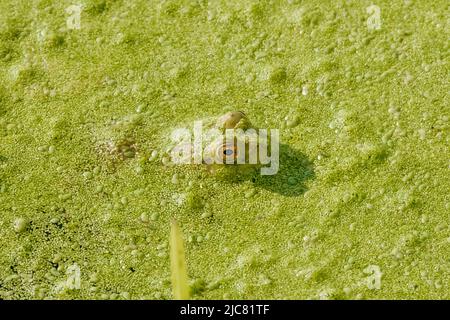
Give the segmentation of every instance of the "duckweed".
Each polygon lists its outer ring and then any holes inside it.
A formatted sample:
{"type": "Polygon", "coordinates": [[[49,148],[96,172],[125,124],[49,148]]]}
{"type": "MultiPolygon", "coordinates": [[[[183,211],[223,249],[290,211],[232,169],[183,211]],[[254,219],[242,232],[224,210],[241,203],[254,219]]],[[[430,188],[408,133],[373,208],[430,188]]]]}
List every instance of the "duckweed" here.
{"type": "Polygon", "coordinates": [[[147,213],[142,213],[140,217],[140,220],[145,223],[148,223],[150,221],[149,217],[147,213]]]}
{"type": "MultiPolygon", "coordinates": [[[[207,2],[201,1],[84,1],[79,30],[66,28],[66,2],[2,0],[0,10],[0,299],[173,299],[169,253],[170,222],[174,217],[186,235],[185,252],[187,275],[194,279],[189,290],[182,280],[182,295],[199,299],[450,299],[448,251],[450,240],[448,191],[450,187],[448,152],[449,115],[448,74],[448,1],[375,1],[381,12],[381,29],[368,29],[367,1],[260,1],[236,0],[207,2]],[[219,116],[235,110],[243,111],[257,128],[280,129],[280,169],[275,176],[262,176],[252,171],[233,180],[234,175],[213,176],[197,165],[175,166],[170,160],[166,145],[174,128],[191,128],[196,120],[214,124],[219,116]],[[80,289],[71,289],[78,276],[81,280],[80,289]]],[[[237,125],[233,119],[224,125],[237,125]]]]}
{"type": "Polygon", "coordinates": [[[27,230],[29,223],[27,219],[25,218],[18,218],[14,220],[14,228],[15,232],[20,233],[21,233],[27,230]]]}

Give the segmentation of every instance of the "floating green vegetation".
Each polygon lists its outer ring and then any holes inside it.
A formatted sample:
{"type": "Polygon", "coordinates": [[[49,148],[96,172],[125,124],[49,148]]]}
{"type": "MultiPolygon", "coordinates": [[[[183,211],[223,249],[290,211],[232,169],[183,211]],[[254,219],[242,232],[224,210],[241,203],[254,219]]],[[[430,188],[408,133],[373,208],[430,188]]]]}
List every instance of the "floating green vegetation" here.
{"type": "MultiPolygon", "coordinates": [[[[0,299],[168,299],[186,297],[188,290],[192,299],[450,299],[449,105],[448,83],[450,55],[448,0],[376,0],[370,1],[318,0],[194,0],[86,0],[80,1],[0,0],[0,299]],[[202,118],[212,126],[280,129],[279,170],[274,176],[261,176],[258,170],[240,168],[199,165],[173,165],[167,154],[172,129],[189,127],[202,118]],[[182,227],[189,271],[189,290],[180,251],[171,259],[171,249],[180,248],[180,234],[167,235],[173,217],[182,227]],[[171,269],[175,275],[176,292],[174,296],[171,269]]],[[[213,150],[231,152],[219,146],[213,150]]]]}

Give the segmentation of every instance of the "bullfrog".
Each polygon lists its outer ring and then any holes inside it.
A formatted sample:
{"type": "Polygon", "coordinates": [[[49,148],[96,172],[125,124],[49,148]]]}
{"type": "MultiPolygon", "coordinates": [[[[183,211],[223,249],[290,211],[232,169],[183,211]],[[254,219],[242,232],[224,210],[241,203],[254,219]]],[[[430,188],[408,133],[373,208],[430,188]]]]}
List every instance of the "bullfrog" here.
{"type": "MultiPolygon", "coordinates": [[[[194,140],[190,135],[175,147],[171,149],[173,160],[177,155],[177,159],[183,159],[177,163],[201,164],[211,174],[218,178],[234,180],[254,174],[260,166],[260,158],[259,149],[268,147],[266,140],[262,139],[258,136],[258,129],[251,122],[243,111],[230,111],[214,119],[209,119],[202,121],[198,121],[194,123],[194,140]],[[197,156],[200,151],[197,144],[201,145],[201,160],[197,156]],[[180,158],[180,153],[183,154],[180,158]]],[[[186,129],[180,131],[181,135],[186,135],[186,129]]]]}

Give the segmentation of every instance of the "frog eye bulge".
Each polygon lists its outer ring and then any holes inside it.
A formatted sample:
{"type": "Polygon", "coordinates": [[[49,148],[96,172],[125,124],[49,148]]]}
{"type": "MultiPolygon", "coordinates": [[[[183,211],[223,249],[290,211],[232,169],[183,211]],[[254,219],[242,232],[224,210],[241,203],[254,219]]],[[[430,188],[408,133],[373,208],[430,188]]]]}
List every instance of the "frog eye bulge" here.
{"type": "Polygon", "coordinates": [[[231,144],[222,144],[221,146],[220,144],[216,150],[216,154],[218,158],[219,161],[219,159],[223,162],[227,161],[225,160],[227,159],[231,159],[236,160],[237,158],[237,147],[231,144]]]}
{"type": "Polygon", "coordinates": [[[231,149],[225,149],[224,148],[223,153],[225,156],[229,156],[233,154],[235,152],[231,149]]]}

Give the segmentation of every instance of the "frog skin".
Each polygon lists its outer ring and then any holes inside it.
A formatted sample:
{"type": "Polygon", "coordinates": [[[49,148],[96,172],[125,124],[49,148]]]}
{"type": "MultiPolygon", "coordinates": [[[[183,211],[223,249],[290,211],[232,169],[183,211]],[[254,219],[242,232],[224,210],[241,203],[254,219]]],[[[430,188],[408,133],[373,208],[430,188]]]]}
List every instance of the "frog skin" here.
{"type": "MultiPolygon", "coordinates": [[[[231,111],[215,119],[213,118],[206,119],[201,121],[202,129],[202,155],[201,166],[205,167],[207,171],[217,178],[227,180],[233,180],[247,177],[260,168],[258,150],[259,147],[268,147],[267,144],[261,144],[258,135],[258,129],[254,127],[244,112],[240,111],[231,111]],[[249,163],[250,145],[255,148],[253,153],[256,157],[256,161],[249,163]],[[245,146],[245,157],[241,157],[241,161],[237,161],[243,149],[242,146],[245,146]],[[225,139],[227,133],[231,133],[232,137],[225,139]]],[[[190,141],[175,146],[171,145],[167,151],[169,153],[176,148],[179,150],[187,150],[191,152],[182,153],[187,156],[182,158],[182,163],[200,164],[194,160],[194,149],[190,141]]]]}
{"type": "Polygon", "coordinates": [[[203,162],[209,172],[218,178],[222,178],[228,180],[233,180],[242,178],[254,174],[259,167],[259,164],[249,164],[249,143],[252,139],[256,146],[259,147],[259,143],[257,134],[257,130],[252,124],[244,112],[240,111],[231,111],[219,117],[213,129],[217,129],[222,135],[214,139],[204,147],[203,162]],[[245,164],[237,164],[237,160],[239,155],[239,151],[237,147],[239,142],[244,143],[245,145],[246,160],[245,164]],[[234,130],[234,143],[224,140],[226,130],[234,130]],[[255,135],[242,135],[245,131],[253,128],[255,135]],[[226,163],[227,159],[233,163],[226,163]]]}

